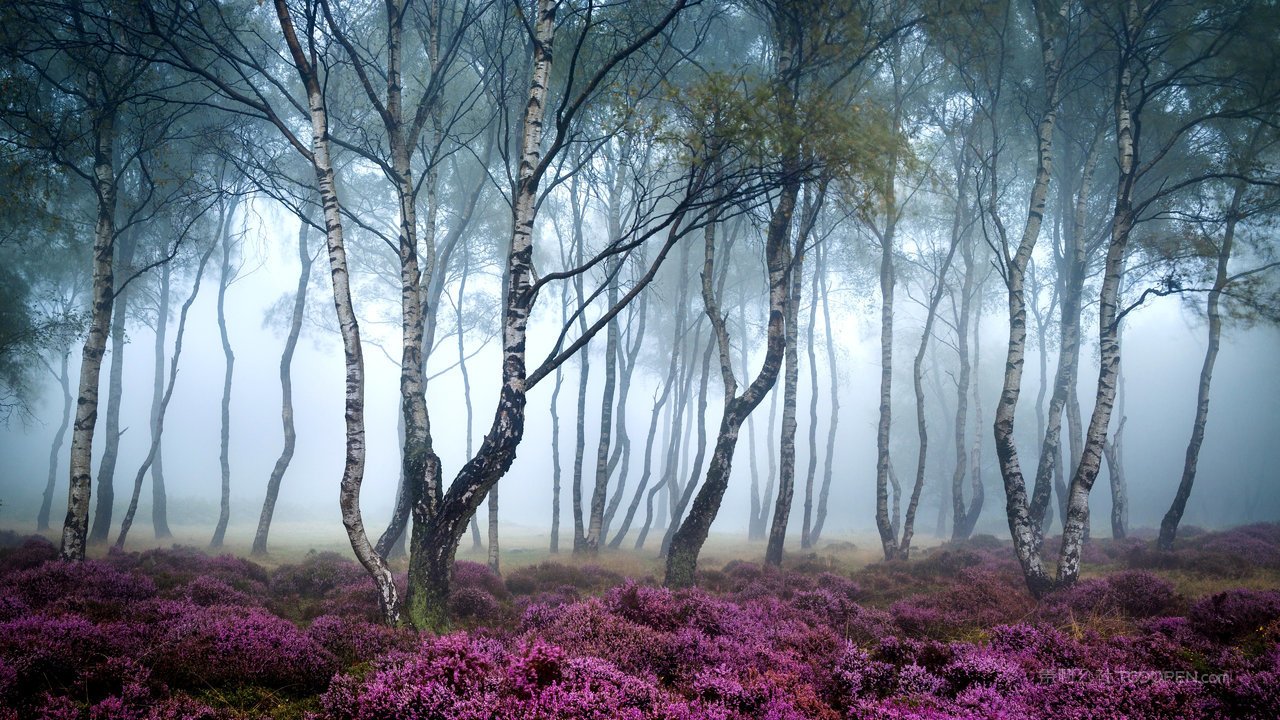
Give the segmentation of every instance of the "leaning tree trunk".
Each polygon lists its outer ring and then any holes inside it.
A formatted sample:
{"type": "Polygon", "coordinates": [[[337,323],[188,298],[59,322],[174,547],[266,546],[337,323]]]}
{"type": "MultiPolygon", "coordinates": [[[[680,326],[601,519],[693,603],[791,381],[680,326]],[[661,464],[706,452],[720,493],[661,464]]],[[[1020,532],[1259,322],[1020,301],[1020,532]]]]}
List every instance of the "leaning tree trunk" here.
{"type": "Polygon", "coordinates": [[[313,258],[306,244],[309,226],[306,220],[301,220],[298,234],[298,256],[300,264],[299,277],[295,293],[289,328],[279,366],[279,372],[282,396],[281,416],[284,442],[282,450],[268,479],[266,493],[252,548],[252,554],[256,556],[267,555],[267,541],[281,482],[294,454],[296,443],[296,436],[292,398],[292,380],[291,375],[292,361],[301,329],[313,258]]]}
{"type": "Polygon", "coordinates": [[[896,551],[896,557],[905,560],[909,557],[914,530],[915,519],[925,479],[928,444],[928,438],[923,381],[923,365],[937,315],[937,309],[946,290],[946,278],[957,247],[960,241],[961,223],[958,212],[953,222],[952,234],[948,252],[940,268],[927,310],[925,323],[920,342],[913,360],[913,386],[915,398],[918,439],[918,452],[915,479],[903,522],[901,534],[896,551]]]}
{"type": "MultiPolygon", "coordinates": [[[[177,372],[188,313],[198,295],[204,270],[216,244],[211,242],[207,251],[200,257],[192,290],[181,309],[175,340],[174,353],[170,362],[168,384],[162,391],[162,396],[158,398],[151,440],[147,456],[135,475],[132,494],[115,545],[116,550],[123,548],[134,520],[145,475],[159,456],[166,414],[176,382],[177,372]]],[[[159,318],[160,323],[167,319],[167,313],[159,318]]],[[[163,374],[163,357],[161,357],[161,374],[163,374]]],[[[167,286],[163,294],[167,295],[167,286]]]]}
{"type": "Polygon", "coordinates": [[[336,174],[330,158],[330,141],[326,103],[319,77],[296,34],[290,10],[284,0],[274,0],[275,10],[293,62],[306,89],[312,133],[310,157],[323,210],[336,314],[344,348],[345,372],[345,458],[339,494],[339,503],[345,528],[354,553],[374,580],[384,621],[395,623],[399,618],[399,597],[391,572],[384,558],[376,552],[366,533],[359,503],[365,460],[364,396],[364,367],[359,328],[352,301],[340,205],[337,191],[336,174]]]}
{"type": "Polygon", "coordinates": [[[71,444],[67,511],[62,532],[60,554],[63,559],[77,561],[85,558],[89,526],[88,520],[92,489],[91,469],[93,436],[97,418],[100,372],[110,330],[114,295],[113,253],[115,236],[116,182],[113,151],[115,115],[113,109],[94,114],[93,183],[97,207],[93,249],[92,298],[89,328],[83,347],[75,418],[71,444]]]}
{"type": "Polygon", "coordinates": [[[49,530],[49,519],[55,487],[58,462],[71,417],[74,399],[70,391],[69,376],[69,359],[70,353],[69,349],[61,354],[58,378],[63,395],[63,408],[62,419],[50,449],[48,477],[37,519],[37,533],[49,530]]]}
{"type": "MultiPolygon", "coordinates": [[[[157,539],[171,537],[171,532],[167,525],[167,499],[164,487],[162,441],[159,437],[160,431],[160,416],[165,384],[165,362],[168,318],[169,314],[172,267],[170,263],[165,263],[161,269],[161,279],[157,305],[154,351],[153,396],[150,421],[153,440],[157,445],[151,467],[152,493],[153,497],[152,516],[154,532],[157,539]]],[[[131,506],[136,504],[137,500],[131,499],[131,506]]]]}
{"type": "Polygon", "coordinates": [[[1245,189],[1242,184],[1238,184],[1234,191],[1224,230],[1223,240],[1218,252],[1215,279],[1207,298],[1208,342],[1197,389],[1197,401],[1191,436],[1186,450],[1183,472],[1172,504],[1162,519],[1157,545],[1162,550],[1171,550],[1194,484],[1200,451],[1204,438],[1209,406],[1209,395],[1214,367],[1219,350],[1222,324],[1220,302],[1229,281],[1228,270],[1242,199],[1245,189]]]}
{"type": "MultiPolygon", "coordinates": [[[[126,343],[125,328],[131,292],[125,285],[115,292],[114,307],[111,326],[111,364],[109,372],[109,392],[105,430],[104,451],[99,465],[98,482],[98,493],[92,525],[89,535],[90,544],[104,543],[108,539],[114,506],[114,477],[119,455],[119,441],[123,432],[120,428],[120,412],[123,389],[123,375],[124,353],[126,343]]],[[[119,239],[119,252],[114,260],[119,266],[127,270],[131,267],[136,247],[135,232],[127,231],[119,239]]]]}
{"type": "MultiPolygon", "coordinates": [[[[610,461],[611,469],[616,462],[620,462],[618,473],[619,480],[603,519],[601,538],[607,537],[610,527],[623,498],[630,467],[631,443],[626,424],[626,411],[633,374],[637,365],[645,334],[648,304],[647,295],[637,301],[640,303],[638,325],[635,330],[635,336],[626,352],[616,414],[616,430],[618,441],[615,445],[615,452],[610,461]]],[[[621,346],[618,353],[622,354],[621,346]]]]}
{"type": "Polygon", "coordinates": [[[665,556],[669,549],[671,540],[688,505],[701,474],[706,454],[706,417],[707,395],[710,372],[710,361],[715,347],[713,343],[708,343],[703,355],[700,372],[700,379],[697,403],[697,428],[696,451],[691,467],[687,472],[688,479],[680,492],[671,516],[672,520],[664,536],[660,549],[660,555],[665,556]]]}
{"type": "MultiPolygon", "coordinates": [[[[670,408],[668,403],[677,375],[677,353],[672,352],[666,376],[659,397],[655,400],[651,413],[651,417],[646,439],[641,476],[621,526],[609,544],[609,548],[618,549],[627,534],[637,511],[640,501],[645,494],[652,471],[652,457],[655,438],[664,407],[670,408]]],[[[678,313],[675,337],[679,339],[681,331],[680,325],[683,320],[682,313],[678,313]]],[[[649,493],[648,509],[652,514],[652,493],[649,493]]]]}
{"type": "MultiPolygon", "coordinates": [[[[692,350],[678,352],[680,367],[678,379],[679,394],[672,398],[671,408],[674,419],[667,425],[672,429],[667,444],[661,479],[649,493],[646,503],[646,519],[637,537],[634,550],[642,550],[649,532],[654,526],[654,497],[658,496],[658,510],[659,522],[657,527],[662,527],[661,518],[669,509],[671,502],[672,486],[677,483],[676,477],[680,471],[680,451],[683,444],[684,432],[684,411],[692,394],[692,384],[694,376],[693,365],[688,359],[696,357],[699,346],[696,336],[692,350]]],[[[700,324],[695,322],[691,329],[699,328],[700,324]]]]}
{"type": "Polygon", "coordinates": [[[217,320],[225,362],[225,366],[221,412],[220,454],[221,484],[220,514],[210,544],[210,548],[220,548],[223,544],[229,519],[230,507],[230,407],[235,357],[230,344],[225,315],[225,295],[233,274],[230,264],[231,226],[239,201],[239,196],[233,196],[226,214],[222,238],[222,258],[217,307],[217,320]]]}
{"type": "MultiPolygon", "coordinates": [[[[741,395],[737,395],[737,382],[733,373],[729,338],[724,319],[712,285],[715,242],[712,224],[706,231],[702,291],[704,307],[715,335],[724,390],[724,408],[716,443],[704,481],[689,512],[673,535],[667,556],[664,584],[669,587],[685,587],[694,584],[697,561],[727,488],[740,427],[775,383],[780,372],[786,347],[786,315],[790,285],[790,229],[799,189],[799,182],[789,181],[784,184],[770,220],[766,240],[766,262],[769,286],[769,315],[765,358],[760,371],[741,395]]],[[[781,69],[790,66],[789,55],[785,52],[778,62],[781,69]]]]}

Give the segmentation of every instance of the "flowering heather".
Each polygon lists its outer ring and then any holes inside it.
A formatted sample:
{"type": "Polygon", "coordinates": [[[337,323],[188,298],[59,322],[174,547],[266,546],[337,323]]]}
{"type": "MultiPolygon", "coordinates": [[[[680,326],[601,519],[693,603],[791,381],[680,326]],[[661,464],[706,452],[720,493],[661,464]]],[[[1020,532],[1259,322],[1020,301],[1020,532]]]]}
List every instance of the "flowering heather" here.
{"type": "MultiPolygon", "coordinates": [[[[0,549],[0,719],[36,717],[105,719],[294,717],[337,718],[752,720],[1105,718],[1280,718],[1280,590],[1238,589],[1185,598],[1159,569],[1130,567],[1137,544],[1095,542],[1111,569],[1036,603],[1026,592],[1007,546],[976,538],[972,543],[926,552],[913,561],[877,564],[848,576],[816,560],[780,570],[745,561],[701,572],[702,588],[672,591],[599,568],[549,563],[513,571],[505,582],[477,563],[457,563],[450,605],[461,631],[438,637],[380,625],[371,585],[358,565],[335,554],[315,554],[272,570],[232,556],[210,557],[186,548],[113,555],[74,565],[55,560],[42,540],[0,549]]],[[[1209,553],[1247,541],[1273,545],[1272,526],[1253,526],[1228,533],[1191,535],[1175,553],[1209,553]]]]}

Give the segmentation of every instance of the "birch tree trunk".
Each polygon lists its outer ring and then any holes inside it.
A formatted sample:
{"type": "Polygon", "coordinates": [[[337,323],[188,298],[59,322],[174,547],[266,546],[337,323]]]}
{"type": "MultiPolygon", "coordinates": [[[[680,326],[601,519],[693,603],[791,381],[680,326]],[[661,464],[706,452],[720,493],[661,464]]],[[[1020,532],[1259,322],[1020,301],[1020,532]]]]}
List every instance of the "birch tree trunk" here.
{"type": "Polygon", "coordinates": [[[264,501],[254,539],[251,553],[256,556],[266,556],[268,549],[268,537],[281,482],[294,454],[296,443],[296,436],[292,398],[292,383],[291,372],[293,355],[300,335],[313,259],[307,244],[309,225],[303,219],[299,226],[297,251],[300,265],[299,276],[295,292],[289,328],[279,366],[282,404],[281,417],[283,432],[283,447],[269,476],[264,501]]]}
{"type": "Polygon", "coordinates": [[[1240,182],[1234,189],[1222,240],[1218,250],[1214,283],[1207,297],[1208,342],[1198,382],[1196,409],[1190,439],[1186,451],[1183,470],[1176,493],[1169,509],[1163,517],[1157,542],[1158,548],[1167,551],[1172,549],[1178,528],[1194,485],[1200,450],[1203,443],[1209,407],[1209,396],[1213,372],[1219,350],[1222,324],[1220,304],[1222,296],[1229,282],[1228,269],[1245,186],[1240,182]]]}
{"type": "Polygon", "coordinates": [[[928,444],[928,438],[923,381],[923,366],[936,319],[938,306],[946,289],[946,280],[956,249],[960,242],[961,220],[958,212],[953,221],[952,233],[948,251],[939,270],[927,309],[925,323],[920,342],[913,360],[913,387],[915,396],[917,427],[919,441],[915,479],[902,527],[902,532],[898,544],[896,556],[904,560],[909,558],[914,530],[914,523],[925,478],[928,444]]]}
{"type": "MultiPolygon", "coordinates": [[[[704,481],[689,512],[673,535],[667,556],[664,584],[668,587],[687,587],[694,583],[697,560],[719,508],[730,477],[733,456],[741,425],[775,383],[780,372],[786,345],[786,314],[790,281],[790,230],[800,182],[792,180],[784,183],[770,220],[766,237],[766,261],[769,289],[769,317],[765,358],[760,371],[741,395],[737,394],[737,382],[733,373],[729,340],[725,322],[712,286],[715,238],[709,229],[706,234],[702,288],[704,308],[715,335],[724,390],[724,408],[715,446],[704,481]]],[[[791,65],[791,47],[785,46],[778,61],[780,74],[784,76],[791,65]]]]}
{"type": "MultiPolygon", "coordinates": [[[[126,340],[125,328],[131,292],[129,287],[124,286],[115,290],[111,330],[111,359],[104,448],[98,471],[98,492],[92,524],[89,535],[90,544],[101,544],[107,541],[112,520],[114,505],[114,477],[118,461],[120,438],[124,431],[120,429],[120,413],[123,390],[123,371],[126,340]]],[[[132,231],[126,231],[119,236],[115,263],[127,272],[131,270],[136,247],[136,237],[132,231]]]]}
{"type": "MultiPolygon", "coordinates": [[[[1037,124],[1037,166],[1027,204],[1027,218],[1017,248],[1011,256],[1004,226],[999,215],[996,176],[997,160],[993,157],[989,171],[989,191],[986,210],[1001,237],[1002,264],[1008,293],[1009,331],[1004,377],[993,426],[996,452],[1006,495],[1006,514],[1016,553],[1029,589],[1037,597],[1051,589],[1053,583],[1044,568],[1040,552],[1040,519],[1033,513],[1032,505],[1042,506],[1048,491],[1047,485],[1036,485],[1029,501],[1014,438],[1014,423],[1025,359],[1026,331],[1025,272],[1041,230],[1052,167],[1053,135],[1058,111],[1061,62],[1055,47],[1056,39],[1050,36],[1051,19],[1046,8],[1037,3],[1035,9],[1042,66],[1044,71],[1045,109],[1037,124]]],[[[998,138],[999,130],[992,120],[992,138],[998,138]]]]}
{"type": "MultiPolygon", "coordinates": [[[[196,275],[190,295],[181,308],[178,326],[175,338],[174,354],[171,359],[167,386],[163,388],[161,397],[157,400],[151,440],[147,456],[135,475],[132,494],[115,545],[116,550],[123,548],[134,520],[145,475],[159,456],[166,414],[176,382],[177,372],[188,315],[190,309],[198,295],[204,270],[216,244],[211,242],[209,247],[201,257],[198,263],[196,275]]],[[[159,323],[167,319],[167,312],[158,319],[159,323]]],[[[161,356],[161,375],[163,380],[163,356],[161,356]]]]}
{"type": "MultiPolygon", "coordinates": [[[[816,475],[818,454],[817,441],[818,411],[818,371],[817,367],[815,329],[816,324],[820,278],[821,271],[815,266],[811,286],[811,297],[807,333],[807,354],[811,392],[809,406],[808,448],[809,454],[806,472],[805,493],[801,538],[801,546],[804,550],[812,547],[811,531],[813,526],[814,484],[816,475]]],[[[820,249],[815,252],[820,255],[820,249]]]]}
{"type": "MultiPolygon", "coordinates": [[[[1129,104],[1131,76],[1127,64],[1122,63],[1116,87],[1116,138],[1118,178],[1110,239],[1099,297],[1099,373],[1094,407],[1084,439],[1084,446],[1068,488],[1068,503],[1058,563],[1057,584],[1064,587],[1073,584],[1078,576],[1081,550],[1087,530],[1089,493],[1098,474],[1116,392],[1121,359],[1118,306],[1128,241],[1137,216],[1131,204],[1136,177],[1134,125],[1129,104]]],[[[1130,2],[1128,11],[1132,19],[1137,12],[1136,3],[1130,2]]]]}
{"type": "MultiPolygon", "coordinates": [[[[619,329],[616,319],[608,324],[606,333],[605,368],[605,380],[601,402],[600,419],[596,458],[596,469],[589,513],[588,526],[583,549],[588,555],[597,555],[601,541],[610,472],[609,458],[612,441],[614,402],[617,385],[617,364],[619,348],[619,329]]],[[[607,291],[608,305],[612,308],[618,301],[616,278],[609,281],[609,287],[607,291]]],[[[611,277],[616,276],[618,259],[606,264],[606,274],[611,277]]],[[[611,234],[611,239],[618,236],[611,234]]]]}
{"type": "Polygon", "coordinates": [[[365,459],[364,392],[364,367],[359,328],[352,301],[342,221],[334,168],[331,161],[327,111],[322,86],[313,64],[296,35],[293,20],[285,0],[274,0],[275,10],[292,60],[306,90],[312,132],[310,157],[324,214],[327,246],[336,312],[344,347],[345,381],[345,459],[340,487],[339,502],[345,528],[354,553],[374,580],[384,621],[390,624],[398,623],[400,608],[399,597],[389,567],[370,542],[363,523],[359,502],[365,459]]]}
{"type": "Polygon", "coordinates": [[[839,414],[839,372],[834,334],[832,328],[828,297],[829,293],[827,269],[827,249],[824,245],[819,248],[817,265],[815,269],[821,279],[821,298],[824,328],[824,340],[829,377],[830,405],[829,423],[823,467],[823,478],[810,540],[812,545],[816,545],[820,537],[827,517],[828,503],[833,473],[834,448],[836,443],[839,414]]]}
{"type": "Polygon", "coordinates": [[[93,119],[94,144],[93,171],[96,214],[93,249],[92,295],[90,325],[83,347],[75,418],[71,445],[67,510],[62,533],[60,555],[65,560],[78,561],[84,559],[88,539],[91,484],[92,443],[97,417],[100,371],[109,333],[114,302],[114,275],[113,256],[115,236],[116,182],[114,162],[115,110],[110,107],[98,111],[93,119]]]}
{"type": "Polygon", "coordinates": [[[211,548],[222,548],[229,519],[230,505],[230,407],[235,357],[230,344],[225,315],[225,297],[228,286],[234,275],[230,265],[231,250],[232,222],[239,203],[239,195],[233,196],[228,206],[221,239],[222,247],[221,269],[217,302],[217,321],[225,362],[225,366],[221,412],[220,453],[221,485],[220,512],[210,544],[211,548]]]}
{"type": "MultiPolygon", "coordinates": [[[[161,288],[157,312],[154,362],[155,366],[153,382],[153,402],[151,419],[153,436],[158,437],[160,433],[160,420],[165,381],[164,365],[168,319],[170,306],[171,264],[165,263],[161,269],[161,288]]],[[[167,522],[167,496],[163,471],[162,445],[157,444],[155,455],[151,468],[152,496],[152,517],[153,531],[156,539],[170,538],[172,534],[167,522]]]]}
{"type": "Polygon", "coordinates": [[[61,354],[57,376],[63,396],[63,409],[62,418],[50,449],[48,477],[37,518],[37,532],[43,532],[48,530],[59,459],[65,439],[66,432],[70,424],[74,398],[70,392],[69,371],[70,348],[61,354]]]}

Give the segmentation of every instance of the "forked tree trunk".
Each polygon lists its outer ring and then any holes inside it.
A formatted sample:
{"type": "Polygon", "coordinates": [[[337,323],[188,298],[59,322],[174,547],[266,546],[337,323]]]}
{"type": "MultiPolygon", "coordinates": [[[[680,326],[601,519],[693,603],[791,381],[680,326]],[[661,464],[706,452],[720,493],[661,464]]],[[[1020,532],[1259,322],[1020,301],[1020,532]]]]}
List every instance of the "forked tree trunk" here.
{"type": "Polygon", "coordinates": [[[70,391],[69,376],[69,366],[70,348],[61,355],[58,374],[57,375],[63,396],[63,409],[62,418],[50,449],[48,477],[37,517],[37,533],[49,530],[49,519],[55,487],[58,463],[67,430],[70,424],[74,399],[70,391]]]}
{"type": "MultiPolygon", "coordinates": [[[[109,372],[109,391],[103,451],[98,474],[98,492],[89,540],[91,545],[107,542],[114,510],[114,478],[119,456],[119,441],[124,432],[120,427],[120,416],[123,388],[123,371],[126,340],[125,330],[131,290],[127,285],[116,290],[111,327],[111,364],[109,372]]],[[[133,231],[125,231],[119,239],[115,262],[127,272],[131,269],[136,247],[136,239],[133,231]]]]}
{"type": "Polygon", "coordinates": [[[819,181],[815,194],[804,203],[794,253],[788,269],[790,276],[785,317],[785,360],[784,401],[778,490],[765,557],[765,563],[776,566],[781,564],[794,492],[796,412],[799,367],[798,344],[798,314],[803,285],[803,264],[808,244],[826,196],[826,180],[819,181]]]}
{"type": "MultiPolygon", "coordinates": [[[[1050,19],[1047,8],[1037,5],[1035,9],[1045,86],[1045,110],[1037,125],[1037,166],[1027,204],[1026,221],[1016,249],[1010,256],[1006,232],[999,214],[995,157],[989,172],[986,211],[1001,235],[1002,262],[1008,294],[1009,332],[1003,383],[993,425],[996,452],[1006,495],[1006,514],[1016,553],[1028,586],[1038,597],[1053,586],[1043,565],[1040,550],[1040,518],[1035,515],[1031,505],[1040,502],[1048,490],[1037,485],[1029,501],[1014,437],[1014,417],[1020,393],[1025,356],[1027,311],[1024,284],[1026,270],[1040,233],[1052,169],[1052,145],[1059,101],[1058,83],[1062,62],[1055,47],[1056,38],[1050,37],[1050,19]]],[[[1000,131],[992,121],[993,138],[998,137],[1000,131]]]]}
{"type": "MultiPolygon", "coordinates": [[[[1084,446],[1068,487],[1067,510],[1057,568],[1057,587],[1071,586],[1078,577],[1082,546],[1087,534],[1089,494],[1098,474],[1116,392],[1121,360],[1118,306],[1125,265],[1127,244],[1136,220],[1132,199],[1138,169],[1135,164],[1136,136],[1129,104],[1130,71],[1126,66],[1120,72],[1116,95],[1116,137],[1118,177],[1110,238],[1099,297],[1099,371],[1094,407],[1084,439],[1084,446]]],[[[1136,4],[1129,3],[1130,18],[1137,13],[1136,4]]]]}
{"type": "Polygon", "coordinates": [[[896,499],[891,518],[889,503],[889,488],[891,481],[890,435],[892,423],[892,392],[893,320],[895,277],[893,255],[896,203],[891,186],[885,204],[888,209],[888,217],[885,228],[880,238],[881,250],[879,277],[881,295],[880,374],[879,407],[876,441],[876,503],[875,518],[884,557],[888,560],[896,557],[898,512],[896,499]]]}
{"type": "Polygon", "coordinates": [[[223,544],[229,520],[230,506],[230,409],[235,357],[230,344],[225,315],[225,294],[234,274],[230,266],[231,252],[232,222],[239,203],[239,195],[234,195],[231,199],[223,226],[221,269],[217,302],[217,321],[225,362],[225,367],[221,411],[220,454],[221,483],[220,512],[210,544],[210,548],[220,548],[223,544]]]}
{"type": "MultiPolygon", "coordinates": [[[[174,352],[170,363],[168,384],[162,391],[162,396],[158,398],[148,454],[136,474],[130,501],[121,526],[115,545],[117,549],[123,548],[135,517],[143,482],[146,474],[159,454],[163,435],[164,421],[176,382],[177,372],[188,313],[198,295],[204,270],[216,244],[211,242],[209,247],[199,260],[195,279],[191,293],[181,309],[175,340],[174,352]]],[[[167,318],[167,312],[158,319],[162,324],[167,318]]],[[[163,363],[160,371],[163,376],[163,363]]]]}
{"type": "MultiPolygon", "coordinates": [[[[765,358],[760,371],[740,396],[737,392],[738,385],[733,373],[729,337],[721,309],[712,285],[715,242],[711,226],[707,229],[702,280],[703,304],[714,333],[724,388],[724,408],[715,446],[705,478],[689,512],[673,535],[667,558],[664,584],[669,587],[686,587],[694,583],[698,557],[727,488],[740,427],[775,383],[780,372],[786,345],[786,327],[785,316],[790,282],[790,230],[799,187],[798,181],[784,183],[769,223],[765,251],[769,290],[769,317],[765,358]]],[[[792,48],[784,47],[778,61],[780,71],[784,76],[791,63],[792,48]]]]}
{"type": "Polygon", "coordinates": [[[279,366],[282,401],[281,417],[283,432],[283,447],[268,479],[266,493],[252,547],[252,555],[263,556],[267,554],[268,537],[281,482],[293,456],[296,444],[296,436],[292,398],[292,360],[301,330],[313,258],[307,246],[307,237],[310,229],[306,220],[302,220],[299,227],[297,252],[300,264],[299,277],[295,293],[289,328],[279,366]]]}

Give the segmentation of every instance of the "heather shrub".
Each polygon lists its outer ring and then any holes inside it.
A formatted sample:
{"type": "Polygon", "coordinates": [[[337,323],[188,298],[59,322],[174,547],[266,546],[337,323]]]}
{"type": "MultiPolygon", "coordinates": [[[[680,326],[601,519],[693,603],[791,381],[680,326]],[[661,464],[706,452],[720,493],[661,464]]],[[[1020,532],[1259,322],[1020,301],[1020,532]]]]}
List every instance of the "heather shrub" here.
{"type": "Polygon", "coordinates": [[[154,549],[139,553],[125,552],[112,548],[105,561],[119,570],[144,575],[152,579],[159,588],[167,590],[187,583],[202,575],[217,578],[237,590],[256,597],[264,597],[266,593],[269,576],[265,569],[249,560],[228,554],[210,556],[194,548],[175,545],[168,549],[154,549]]]}
{"type": "Polygon", "coordinates": [[[413,718],[449,718],[457,720],[547,718],[598,720],[659,717],[669,702],[676,702],[656,687],[651,678],[632,676],[597,658],[573,658],[556,646],[535,640],[512,653],[496,640],[456,634],[425,639],[414,653],[390,657],[362,680],[346,674],[337,678],[321,700],[328,715],[341,720],[370,720],[390,717],[413,718]]]}
{"type": "Polygon", "coordinates": [[[388,627],[384,624],[375,624],[360,620],[332,615],[325,615],[315,619],[306,630],[306,636],[317,645],[334,656],[342,665],[348,666],[367,661],[395,649],[406,649],[413,635],[412,631],[388,627]]]}
{"type": "Polygon", "coordinates": [[[1192,628],[1206,636],[1218,641],[1237,640],[1246,636],[1266,632],[1267,626],[1280,619],[1280,591],[1266,591],[1246,589],[1236,589],[1215,594],[1196,602],[1190,609],[1188,617],[1192,628]]]}
{"type": "Polygon", "coordinates": [[[1100,577],[1080,581],[1070,588],[1056,593],[1042,602],[1039,612],[1042,617],[1062,622],[1078,616],[1090,617],[1113,616],[1140,619],[1171,613],[1180,606],[1172,583],[1147,571],[1127,570],[1100,577]]]}
{"type": "Polygon", "coordinates": [[[320,689],[337,668],[336,659],[296,626],[261,609],[230,606],[201,607],[189,604],[175,603],[168,608],[169,614],[156,629],[155,666],[158,675],[167,682],[191,687],[250,684],[298,692],[320,689]]]}
{"type": "Polygon", "coordinates": [[[30,536],[19,543],[7,544],[0,551],[0,575],[5,575],[17,571],[29,569],[46,562],[55,560],[58,556],[57,548],[48,540],[40,536],[30,536]]]}
{"type": "Polygon", "coordinates": [[[566,587],[589,593],[600,593],[622,582],[623,576],[596,565],[577,566],[551,562],[544,562],[534,566],[521,567],[506,574],[505,581],[506,588],[512,593],[518,595],[529,595],[560,591],[566,587]]]}

